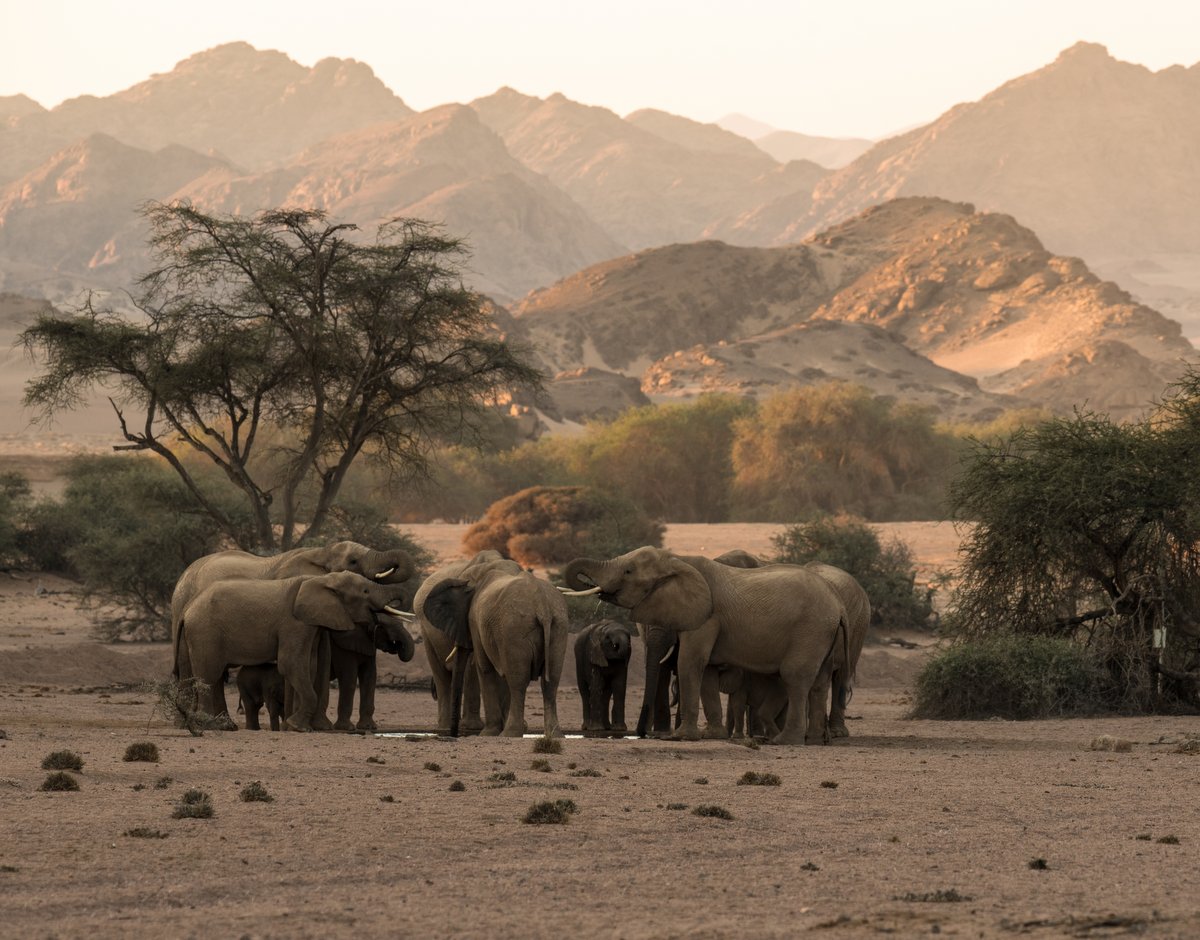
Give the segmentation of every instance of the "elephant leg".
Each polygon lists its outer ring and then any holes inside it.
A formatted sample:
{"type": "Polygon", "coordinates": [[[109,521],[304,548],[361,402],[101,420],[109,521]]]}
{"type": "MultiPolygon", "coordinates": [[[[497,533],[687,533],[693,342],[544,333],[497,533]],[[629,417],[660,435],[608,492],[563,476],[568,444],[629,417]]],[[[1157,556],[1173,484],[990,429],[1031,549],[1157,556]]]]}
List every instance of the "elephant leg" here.
{"type": "MultiPolygon", "coordinates": [[[[451,673],[446,667],[441,657],[435,653],[430,644],[426,642],[427,657],[434,687],[438,710],[437,731],[443,735],[449,733],[451,718],[451,673]]],[[[468,687],[474,670],[468,672],[467,681],[468,687]]]]}
{"type": "Polygon", "coordinates": [[[603,731],[607,726],[606,715],[606,698],[604,692],[604,679],[595,665],[589,665],[587,682],[588,692],[585,710],[585,733],[596,735],[603,731]]]}
{"type": "Polygon", "coordinates": [[[706,725],[704,736],[708,738],[724,739],[729,737],[729,733],[724,724],[721,705],[718,675],[716,669],[706,668],[703,672],[701,682],[701,702],[705,717],[706,725]]]}
{"type": "Polygon", "coordinates": [[[509,706],[501,735],[507,737],[521,737],[526,733],[527,727],[524,716],[525,697],[528,681],[525,677],[527,673],[519,673],[513,669],[506,678],[506,682],[509,695],[509,706]]]}
{"type": "Polygon", "coordinates": [[[496,736],[500,734],[504,724],[503,696],[506,686],[503,679],[489,663],[485,664],[483,656],[477,650],[475,659],[479,662],[478,677],[483,701],[484,725],[481,734],[485,736],[496,736]]]}
{"type": "Polygon", "coordinates": [[[625,701],[627,678],[627,673],[625,669],[619,669],[613,679],[611,688],[612,702],[612,710],[611,729],[615,732],[625,733],[627,729],[625,717],[625,701]]]}
{"type": "Polygon", "coordinates": [[[832,698],[828,726],[829,734],[834,738],[850,737],[846,722],[846,706],[849,700],[850,690],[845,667],[840,665],[834,672],[832,684],[832,698]]]}
{"type": "Polygon", "coordinates": [[[377,660],[376,655],[363,658],[358,670],[359,686],[359,718],[357,724],[357,730],[375,730],[377,726],[373,718],[375,706],[375,693],[377,681],[377,660]]]}
{"type": "Polygon", "coordinates": [[[266,705],[269,717],[271,731],[279,731],[281,726],[282,704],[282,698],[281,694],[268,694],[266,701],[266,705]]]}
{"type": "Polygon", "coordinates": [[[463,729],[467,732],[479,732],[483,727],[483,720],[481,716],[481,685],[478,670],[470,669],[466,674],[464,686],[463,729]]]}
{"type": "Polygon", "coordinates": [[[698,740],[702,736],[698,724],[702,678],[711,652],[712,642],[702,642],[707,638],[695,636],[704,630],[681,634],[679,642],[678,670],[680,703],[679,707],[680,723],[673,736],[677,739],[688,740],[698,740]]]}
{"type": "Polygon", "coordinates": [[[812,686],[808,698],[806,740],[807,744],[829,743],[830,736],[826,720],[826,704],[828,700],[830,688],[830,681],[827,671],[823,677],[819,676],[812,686]]]}
{"type": "Polygon", "coordinates": [[[590,668],[579,677],[579,691],[581,703],[583,722],[583,730],[585,734],[593,729],[592,683],[590,678],[593,670],[590,668]]]}
{"type": "Polygon", "coordinates": [[[357,682],[356,655],[347,650],[337,649],[332,651],[332,672],[338,683],[337,719],[333,727],[340,731],[351,731],[354,727],[352,719],[355,689],[357,682]]]}
{"type": "Polygon", "coordinates": [[[744,685],[729,694],[727,705],[726,728],[731,738],[738,739],[743,738],[749,729],[745,729],[746,709],[746,691],[744,685]]]}
{"type": "Polygon", "coordinates": [[[315,690],[313,673],[318,630],[294,631],[279,642],[278,669],[292,691],[291,706],[286,718],[287,727],[297,731],[313,731],[313,717],[318,707],[318,698],[315,690]]]}
{"type": "Polygon", "coordinates": [[[784,663],[781,667],[781,676],[787,692],[788,702],[787,716],[783,730],[771,739],[773,744],[804,744],[808,725],[807,713],[810,693],[817,678],[820,666],[800,660],[784,663]]]}
{"type": "Polygon", "coordinates": [[[320,628],[314,647],[313,658],[314,691],[317,698],[317,703],[312,721],[313,730],[320,731],[333,730],[333,725],[327,717],[330,687],[331,665],[331,643],[328,631],[320,628]]]}
{"type": "Polygon", "coordinates": [[[669,736],[673,729],[670,702],[670,690],[672,682],[672,678],[669,672],[664,671],[656,689],[655,699],[653,703],[654,712],[653,729],[657,736],[669,736]]]}
{"type": "Polygon", "coordinates": [[[242,694],[240,698],[244,712],[245,728],[248,730],[261,730],[259,715],[263,700],[254,695],[242,694]]]}

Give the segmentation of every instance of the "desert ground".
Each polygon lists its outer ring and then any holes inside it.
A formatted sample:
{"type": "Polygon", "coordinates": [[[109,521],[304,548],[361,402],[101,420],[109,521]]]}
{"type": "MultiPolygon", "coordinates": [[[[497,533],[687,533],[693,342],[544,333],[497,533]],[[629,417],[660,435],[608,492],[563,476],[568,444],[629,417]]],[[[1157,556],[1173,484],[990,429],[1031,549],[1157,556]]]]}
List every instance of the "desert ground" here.
{"type": "MultiPolygon", "coordinates": [[[[173,727],[138,684],[167,675],[170,655],[162,644],[97,644],[68,581],[17,571],[0,576],[0,935],[58,937],[556,936],[655,937],[915,936],[934,933],[975,937],[1200,937],[1200,819],[1195,812],[1200,759],[1178,749],[1200,726],[1198,717],[1107,717],[1087,720],[943,722],[909,720],[909,683],[936,638],[906,634],[916,649],[893,644],[885,631],[866,647],[852,708],[851,737],[820,748],[749,747],[732,741],[681,742],[566,738],[560,754],[534,754],[534,740],[211,731],[198,738],[173,727]],[[84,759],[79,792],[41,792],[43,757],[66,748],[84,759]],[[521,820],[532,803],[572,799],[578,810],[562,825],[528,825],[521,820]],[[212,819],[173,819],[173,808],[191,787],[212,794],[212,819]],[[139,741],[157,745],[158,762],[125,762],[125,748],[139,741]],[[747,770],[778,775],[779,786],[738,785],[747,770]],[[257,780],[274,801],[241,802],[239,792],[257,780]],[[1101,735],[1129,743],[1122,751],[1091,749],[1101,735]],[[699,806],[723,806],[732,819],[697,816],[699,806]]],[[[432,729],[436,707],[420,683],[424,652],[413,663],[384,671],[398,683],[380,693],[376,716],[384,730],[432,729]]],[[[680,551],[769,550],[770,526],[672,526],[666,542],[680,551]]],[[[953,565],[958,537],[951,525],[914,523],[880,528],[913,546],[922,578],[953,565]]],[[[460,526],[413,528],[444,557],[456,555],[460,526]]],[[[559,710],[569,733],[579,726],[579,699],[568,667],[559,710]]],[[[540,730],[540,695],[530,686],[530,730],[540,730]]],[[[636,712],[641,688],[632,688],[628,705],[636,712]]]]}

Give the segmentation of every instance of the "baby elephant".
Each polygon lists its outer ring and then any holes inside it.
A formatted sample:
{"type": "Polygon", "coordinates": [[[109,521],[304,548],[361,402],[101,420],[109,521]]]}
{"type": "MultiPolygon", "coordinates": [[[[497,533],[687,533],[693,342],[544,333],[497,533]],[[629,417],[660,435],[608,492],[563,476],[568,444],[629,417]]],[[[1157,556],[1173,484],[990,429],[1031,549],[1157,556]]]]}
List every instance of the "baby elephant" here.
{"type": "Polygon", "coordinates": [[[578,635],[575,642],[576,678],[582,702],[584,735],[601,736],[607,732],[623,732],[627,730],[624,715],[627,670],[631,652],[630,631],[624,626],[612,620],[603,620],[588,625],[578,635]]]}
{"type": "Polygon", "coordinates": [[[237,682],[247,730],[260,730],[259,711],[264,703],[266,706],[272,731],[280,731],[280,718],[284,709],[284,688],[282,678],[275,664],[268,664],[242,666],[238,671],[237,682]]]}

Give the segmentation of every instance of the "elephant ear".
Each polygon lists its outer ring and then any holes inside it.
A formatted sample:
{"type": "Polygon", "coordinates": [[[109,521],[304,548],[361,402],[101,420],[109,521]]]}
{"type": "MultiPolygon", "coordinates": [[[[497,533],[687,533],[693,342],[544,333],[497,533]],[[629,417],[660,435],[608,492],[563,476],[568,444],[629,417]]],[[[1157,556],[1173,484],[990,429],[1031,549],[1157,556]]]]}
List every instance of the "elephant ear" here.
{"type": "Polygon", "coordinates": [[[660,575],[640,602],[630,609],[630,616],[635,622],[656,625],[678,631],[688,631],[698,629],[711,617],[713,610],[712,592],[706,579],[697,569],[675,556],[667,555],[662,558],[660,575]]]}
{"type": "Polygon", "coordinates": [[[437,585],[424,601],[423,614],[430,624],[447,636],[454,646],[468,649],[472,648],[469,623],[469,612],[473,593],[473,589],[470,583],[461,579],[446,579],[437,585]]]}
{"type": "Polygon", "coordinates": [[[311,626],[322,627],[337,631],[353,631],[356,625],[346,610],[339,592],[327,582],[325,578],[305,578],[301,583],[293,604],[293,615],[299,620],[311,626]]]}
{"type": "Polygon", "coordinates": [[[587,653],[589,661],[592,665],[601,668],[607,667],[609,663],[602,647],[603,632],[599,629],[593,630],[587,641],[587,653]]]}

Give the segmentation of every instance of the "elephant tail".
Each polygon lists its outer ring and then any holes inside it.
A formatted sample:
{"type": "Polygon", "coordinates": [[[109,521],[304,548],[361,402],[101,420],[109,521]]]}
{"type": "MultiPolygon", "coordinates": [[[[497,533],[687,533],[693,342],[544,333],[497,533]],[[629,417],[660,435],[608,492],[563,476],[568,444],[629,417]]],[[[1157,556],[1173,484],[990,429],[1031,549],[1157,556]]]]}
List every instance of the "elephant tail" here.
{"type": "Polygon", "coordinates": [[[172,678],[177,682],[180,677],[180,672],[179,655],[183,640],[184,621],[181,619],[178,625],[178,629],[173,631],[172,658],[172,678]]]}
{"type": "Polygon", "coordinates": [[[834,684],[835,693],[838,697],[839,710],[844,711],[853,697],[853,690],[854,670],[850,660],[849,637],[849,628],[846,616],[839,619],[839,630],[842,634],[845,677],[843,681],[834,684]]]}

